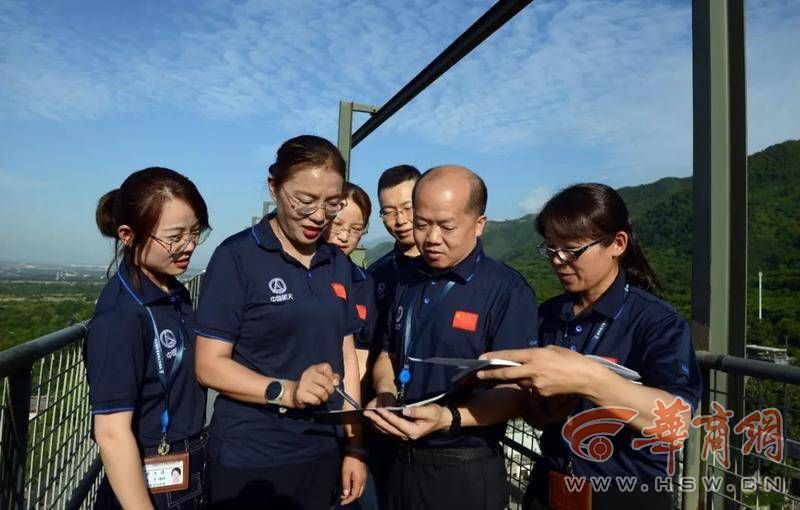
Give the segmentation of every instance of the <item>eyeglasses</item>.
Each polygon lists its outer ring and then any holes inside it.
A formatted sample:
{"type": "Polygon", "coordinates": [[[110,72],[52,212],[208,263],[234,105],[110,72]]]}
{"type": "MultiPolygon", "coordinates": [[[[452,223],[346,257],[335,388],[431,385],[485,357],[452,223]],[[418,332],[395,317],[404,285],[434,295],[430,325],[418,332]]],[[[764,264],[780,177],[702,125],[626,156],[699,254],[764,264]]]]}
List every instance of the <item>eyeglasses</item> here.
{"type": "Polygon", "coordinates": [[[607,235],[580,247],[572,249],[564,248],[555,249],[548,247],[543,240],[537,247],[539,254],[547,260],[551,260],[555,255],[563,262],[567,263],[576,261],[588,248],[605,240],[613,235],[607,235]]]}
{"type": "Polygon", "coordinates": [[[358,227],[354,226],[346,227],[342,226],[332,225],[330,228],[330,235],[334,237],[346,232],[348,239],[351,235],[356,236],[362,236],[368,232],[368,227],[358,227]]]}
{"type": "Polygon", "coordinates": [[[391,208],[383,209],[378,213],[384,222],[396,219],[399,214],[403,214],[406,219],[410,219],[413,215],[413,204],[404,204],[401,209],[397,209],[391,208]]]}
{"type": "Polygon", "coordinates": [[[345,201],[340,198],[325,202],[316,202],[309,200],[300,198],[293,196],[287,191],[285,194],[293,210],[299,215],[303,217],[310,216],[323,207],[324,213],[327,218],[333,218],[345,207],[345,201]]]}
{"type": "Polygon", "coordinates": [[[149,236],[164,248],[170,255],[174,255],[183,252],[190,243],[197,245],[201,244],[207,240],[211,231],[211,227],[207,227],[202,229],[177,235],[171,236],[165,239],[162,239],[153,235],[149,236]]]}

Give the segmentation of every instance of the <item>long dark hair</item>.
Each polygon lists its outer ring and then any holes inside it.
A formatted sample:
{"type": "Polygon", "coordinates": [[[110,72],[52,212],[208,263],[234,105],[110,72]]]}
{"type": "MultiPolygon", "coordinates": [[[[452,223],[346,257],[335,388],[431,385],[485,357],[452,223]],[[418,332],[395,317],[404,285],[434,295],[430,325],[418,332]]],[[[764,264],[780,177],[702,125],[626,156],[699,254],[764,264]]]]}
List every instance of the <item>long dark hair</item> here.
{"type": "Polygon", "coordinates": [[[135,286],[139,289],[139,269],[138,260],[150,234],[156,229],[164,204],[171,199],[182,199],[193,209],[202,230],[210,228],[206,203],[192,181],[174,170],[160,167],[151,167],[132,173],[119,188],[108,192],[99,199],[95,217],[98,228],[103,235],[115,240],[114,257],[107,271],[108,277],[122,256],[129,261],[131,272],[129,276],[135,286]],[[118,238],[117,230],[122,225],[128,225],[135,234],[130,246],[125,246],[118,238]]]}
{"type": "Polygon", "coordinates": [[[570,186],[559,192],[548,201],[538,215],[535,222],[538,233],[544,238],[549,234],[562,239],[597,239],[608,235],[608,240],[601,243],[606,247],[613,242],[612,235],[620,231],[626,232],[629,238],[627,247],[620,260],[620,265],[624,270],[630,283],[649,292],[657,293],[661,286],[642,250],[629,216],[628,210],[621,196],[612,188],[603,184],[593,183],[583,183],[570,186]]]}

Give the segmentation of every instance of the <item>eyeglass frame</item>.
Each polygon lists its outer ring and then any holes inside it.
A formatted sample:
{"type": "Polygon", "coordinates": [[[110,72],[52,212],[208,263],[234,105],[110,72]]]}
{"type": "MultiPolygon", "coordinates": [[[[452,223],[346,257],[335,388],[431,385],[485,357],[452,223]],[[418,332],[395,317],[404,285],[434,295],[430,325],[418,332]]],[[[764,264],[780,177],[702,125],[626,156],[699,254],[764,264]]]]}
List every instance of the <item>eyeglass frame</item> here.
{"type": "Polygon", "coordinates": [[[187,236],[189,236],[187,241],[183,244],[180,245],[180,250],[173,250],[175,244],[181,241],[178,240],[174,241],[166,241],[154,235],[149,234],[149,237],[156,241],[161,246],[165,249],[170,256],[173,256],[182,252],[184,248],[193,242],[196,246],[205,242],[208,238],[212,229],[211,227],[205,227],[196,232],[187,232],[180,235],[181,239],[187,236]]]}
{"type": "Polygon", "coordinates": [[[306,206],[302,208],[298,207],[297,203],[303,204],[304,202],[287,191],[285,191],[285,195],[287,198],[290,206],[294,212],[305,218],[312,215],[322,207],[324,210],[324,214],[327,219],[335,218],[338,213],[345,207],[345,200],[340,197],[338,204],[339,208],[331,215],[327,209],[328,203],[324,201],[320,202],[315,202],[311,210],[312,205],[306,206]]]}
{"type": "Polygon", "coordinates": [[[380,210],[378,215],[381,217],[382,221],[386,222],[388,217],[389,218],[393,217],[395,220],[399,214],[403,214],[404,217],[408,220],[412,219],[414,210],[413,203],[410,203],[410,205],[401,207],[400,209],[394,208],[390,211],[386,211],[380,210]]]}
{"type": "Polygon", "coordinates": [[[353,230],[354,227],[351,226],[345,229],[344,228],[336,229],[332,222],[329,228],[331,236],[335,236],[347,230],[348,234],[348,240],[351,235],[357,235],[362,236],[368,233],[368,226],[364,226],[357,234],[353,230]]]}
{"type": "Polygon", "coordinates": [[[561,262],[568,263],[574,262],[591,247],[615,235],[616,234],[608,234],[577,248],[565,248],[553,249],[547,246],[545,241],[540,242],[537,246],[537,250],[540,255],[547,260],[551,261],[555,255],[561,262]],[[565,259],[560,252],[566,252],[571,254],[575,258],[569,259],[565,259]]]}

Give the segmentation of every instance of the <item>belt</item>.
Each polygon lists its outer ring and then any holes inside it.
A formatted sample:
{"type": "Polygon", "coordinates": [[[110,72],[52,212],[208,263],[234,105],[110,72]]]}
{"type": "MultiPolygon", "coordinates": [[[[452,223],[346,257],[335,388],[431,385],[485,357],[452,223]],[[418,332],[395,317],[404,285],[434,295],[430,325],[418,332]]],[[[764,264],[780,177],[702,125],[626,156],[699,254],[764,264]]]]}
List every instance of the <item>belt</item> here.
{"type": "Polygon", "coordinates": [[[441,465],[453,465],[473,460],[493,457],[499,455],[498,450],[490,447],[462,448],[416,448],[407,443],[402,443],[398,449],[398,459],[401,463],[408,464],[441,465]]]}
{"type": "MultiPolygon", "coordinates": [[[[180,453],[188,451],[193,451],[207,442],[208,438],[208,433],[204,428],[200,433],[185,439],[174,441],[169,443],[170,447],[169,454],[180,453]]],[[[158,450],[157,445],[152,447],[145,447],[144,452],[145,456],[156,455],[158,450]]]]}

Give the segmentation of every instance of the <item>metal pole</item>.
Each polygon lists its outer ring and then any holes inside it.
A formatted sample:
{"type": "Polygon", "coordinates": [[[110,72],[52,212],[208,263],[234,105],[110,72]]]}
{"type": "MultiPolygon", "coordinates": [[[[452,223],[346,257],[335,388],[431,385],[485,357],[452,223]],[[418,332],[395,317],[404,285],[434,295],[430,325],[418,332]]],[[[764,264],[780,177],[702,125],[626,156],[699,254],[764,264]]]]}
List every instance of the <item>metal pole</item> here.
{"type": "MultiPolygon", "coordinates": [[[[696,349],[706,349],[716,353],[744,357],[746,322],[747,230],[746,122],[743,0],[718,1],[714,0],[692,0],[693,46],[693,116],[694,150],[693,206],[694,214],[692,289],[692,333],[696,349]]],[[[744,384],[741,376],[718,374],[716,386],[726,393],[710,396],[734,411],[736,421],[742,417],[744,384]]],[[[686,493],[682,508],[697,508],[703,501],[702,486],[700,493],[686,493]]],[[[699,470],[699,459],[688,458],[692,468],[699,470]]]]}
{"type": "Polygon", "coordinates": [[[763,317],[762,312],[762,282],[763,272],[759,270],[758,275],[758,320],[761,321],[763,317]]]}
{"type": "Polygon", "coordinates": [[[346,167],[346,180],[349,180],[350,162],[352,134],[353,102],[339,101],[339,119],[338,138],[337,145],[345,161],[346,167]]]}
{"type": "MultiPolygon", "coordinates": [[[[376,129],[465,56],[485,40],[528,5],[533,0],[500,0],[494,5],[397,93],[382,106],[378,112],[364,123],[352,136],[352,143],[348,150],[357,145],[376,129]]],[[[341,108],[340,110],[340,134],[341,132],[341,108]]]]}
{"type": "Polygon", "coordinates": [[[24,495],[25,472],[27,452],[29,417],[31,397],[32,375],[32,369],[29,367],[8,376],[9,427],[1,431],[4,435],[2,443],[9,447],[0,463],[0,504],[0,508],[9,509],[22,509],[27,507],[24,495]]]}

